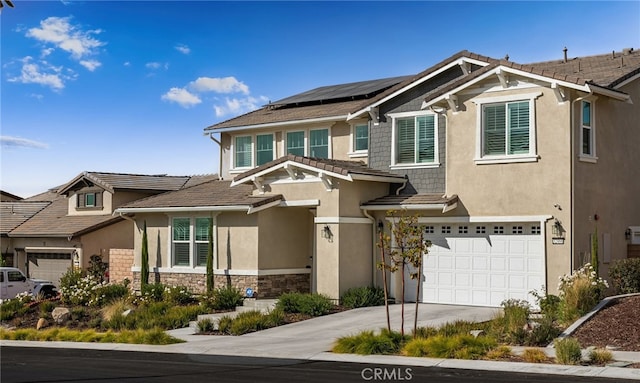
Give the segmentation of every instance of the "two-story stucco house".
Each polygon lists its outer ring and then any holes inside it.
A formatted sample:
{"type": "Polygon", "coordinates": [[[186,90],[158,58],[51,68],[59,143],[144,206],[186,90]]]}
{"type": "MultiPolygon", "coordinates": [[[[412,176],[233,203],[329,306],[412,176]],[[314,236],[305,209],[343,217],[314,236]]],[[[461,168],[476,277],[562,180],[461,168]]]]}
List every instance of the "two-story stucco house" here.
{"type": "MultiPolygon", "coordinates": [[[[531,289],[557,292],[557,279],[590,260],[591,238],[597,230],[601,273],[605,278],[611,261],[626,257],[627,228],[640,225],[640,151],[640,52],[629,49],[599,56],[568,58],[524,65],[462,51],[416,75],[323,87],[271,103],[260,109],[204,129],[220,145],[222,181],[214,181],[191,188],[190,198],[180,198],[188,189],[125,205],[116,212],[133,214],[136,222],[136,265],[139,265],[140,230],[145,220],[151,233],[150,253],[158,254],[154,270],[166,280],[181,282],[205,278],[199,245],[205,240],[203,228],[210,221],[214,226],[216,283],[223,281],[254,290],[258,297],[274,296],[287,290],[317,291],[338,298],[347,288],[382,283],[375,265],[380,254],[374,243],[390,209],[418,215],[433,245],[425,261],[420,297],[406,297],[426,302],[497,306],[507,298],[532,299],[531,289]]],[[[397,296],[398,276],[390,280],[392,295],[397,296]]]]}
{"type": "Polygon", "coordinates": [[[105,262],[109,262],[109,251],[114,248],[123,249],[133,249],[133,223],[125,217],[113,215],[115,208],[127,203],[164,192],[177,190],[212,178],[203,176],[182,176],[148,175],[96,172],[83,172],[75,177],[66,184],[43,193],[17,202],[2,202],[2,246],[3,256],[12,264],[21,269],[30,277],[48,279],[57,284],[60,277],[73,265],[84,268],[88,267],[91,255],[100,255],[105,262]]]}

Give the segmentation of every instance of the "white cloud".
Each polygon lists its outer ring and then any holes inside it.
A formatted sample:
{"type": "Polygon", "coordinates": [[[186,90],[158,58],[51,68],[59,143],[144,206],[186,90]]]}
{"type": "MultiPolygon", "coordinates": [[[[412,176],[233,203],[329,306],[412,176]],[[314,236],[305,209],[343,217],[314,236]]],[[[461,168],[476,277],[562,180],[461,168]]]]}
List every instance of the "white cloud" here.
{"type": "Polygon", "coordinates": [[[196,105],[202,102],[198,96],[191,93],[187,90],[183,88],[172,87],[166,94],[162,95],[161,99],[166,101],[173,102],[177,103],[183,107],[188,108],[192,106],[196,105]]]}
{"type": "Polygon", "coordinates": [[[214,105],[214,110],[217,117],[222,117],[226,115],[233,114],[237,114],[246,113],[258,109],[263,104],[268,101],[268,97],[261,96],[257,98],[249,96],[244,98],[225,98],[225,102],[222,104],[214,105]]]}
{"type": "Polygon", "coordinates": [[[20,76],[8,78],[8,81],[21,83],[25,84],[32,83],[50,87],[52,90],[57,91],[64,88],[64,81],[71,78],[62,74],[62,68],[49,65],[46,61],[42,61],[40,64],[32,63],[32,58],[28,56],[22,60],[22,67],[20,76]]]}
{"type": "Polygon", "coordinates": [[[7,136],[0,136],[0,143],[2,147],[22,147],[31,148],[44,149],[48,148],[48,144],[32,140],[17,137],[7,136]]]}
{"type": "Polygon", "coordinates": [[[44,43],[49,43],[61,49],[70,53],[74,59],[79,60],[84,57],[96,53],[96,49],[106,44],[92,36],[102,33],[102,30],[82,30],[77,26],[70,24],[71,17],[50,17],[40,22],[40,28],[32,28],[28,30],[26,35],[44,43]]]}
{"type": "Polygon", "coordinates": [[[189,84],[189,88],[195,91],[202,92],[212,92],[225,94],[236,93],[242,93],[246,95],[250,93],[248,86],[242,82],[239,81],[234,77],[214,78],[208,77],[200,77],[189,84]]]}
{"type": "Polygon", "coordinates": [[[179,44],[175,46],[175,49],[184,54],[187,55],[191,52],[191,50],[187,45],[181,44],[179,44]]]}
{"type": "Polygon", "coordinates": [[[128,60],[127,62],[125,62],[124,61],[123,66],[127,67],[131,66],[131,64],[128,60]]]}
{"type": "Polygon", "coordinates": [[[97,68],[102,65],[101,63],[95,60],[81,60],[80,63],[83,66],[87,69],[92,72],[97,68]]]}
{"type": "Polygon", "coordinates": [[[145,64],[146,68],[154,70],[157,70],[163,68],[166,70],[169,68],[169,63],[151,62],[145,64]]]}

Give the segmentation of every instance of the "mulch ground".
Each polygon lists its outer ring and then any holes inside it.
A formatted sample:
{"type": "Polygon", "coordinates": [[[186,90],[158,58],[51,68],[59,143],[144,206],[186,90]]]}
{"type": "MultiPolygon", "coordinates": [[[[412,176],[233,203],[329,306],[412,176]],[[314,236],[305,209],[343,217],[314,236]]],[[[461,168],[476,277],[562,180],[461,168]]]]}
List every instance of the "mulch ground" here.
{"type": "Polygon", "coordinates": [[[578,340],[583,348],[594,346],[601,348],[608,346],[613,346],[619,351],[640,351],[640,296],[633,296],[619,299],[597,313],[579,328],[572,336],[578,340]]]}

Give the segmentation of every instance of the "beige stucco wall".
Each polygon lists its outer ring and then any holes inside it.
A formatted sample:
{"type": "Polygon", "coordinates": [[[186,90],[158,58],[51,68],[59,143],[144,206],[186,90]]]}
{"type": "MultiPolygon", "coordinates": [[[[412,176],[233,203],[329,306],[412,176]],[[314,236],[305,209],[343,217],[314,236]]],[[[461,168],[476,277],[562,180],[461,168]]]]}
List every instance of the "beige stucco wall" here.
{"type": "Polygon", "coordinates": [[[109,262],[108,254],[111,248],[132,249],[134,244],[134,226],[132,221],[124,220],[84,235],[81,238],[83,250],[83,268],[89,266],[90,255],[101,255],[104,262],[109,262]]]}
{"type": "Polygon", "coordinates": [[[224,213],[217,216],[217,268],[224,269],[254,270],[258,269],[258,216],[255,214],[248,215],[244,212],[224,213]]]}
{"type": "Polygon", "coordinates": [[[102,215],[111,214],[112,210],[113,204],[112,205],[113,194],[107,191],[103,191],[102,198],[102,208],[91,208],[79,209],[77,208],[78,204],[78,194],[75,193],[82,193],[86,191],[94,192],[98,192],[98,190],[103,190],[96,187],[92,187],[90,188],[80,189],[67,197],[68,203],[68,215],[102,215]]]}
{"type": "Polygon", "coordinates": [[[299,208],[271,208],[258,213],[259,239],[259,255],[258,264],[260,270],[269,269],[304,268],[311,265],[311,253],[308,245],[310,240],[310,228],[313,223],[313,216],[306,207],[299,208]]]}
{"type": "Polygon", "coordinates": [[[617,101],[601,96],[593,103],[595,122],[597,163],[582,162],[578,158],[580,146],[580,102],[575,103],[575,118],[576,122],[574,147],[575,175],[575,265],[579,266],[590,258],[590,234],[594,233],[597,224],[599,243],[600,275],[608,279],[608,268],[614,260],[626,258],[627,244],[624,234],[627,227],[640,225],[640,204],[637,199],[640,194],[640,106],[640,80],[636,80],[619,89],[631,96],[633,104],[617,101]],[[605,263],[605,237],[609,237],[610,261],[605,263]],[[593,218],[597,214],[599,218],[597,222],[593,218]]]}
{"type": "Polygon", "coordinates": [[[540,87],[517,90],[508,90],[477,95],[460,96],[459,100],[464,103],[464,111],[456,113],[448,111],[446,189],[446,195],[458,194],[460,201],[458,208],[448,215],[479,216],[552,216],[560,220],[567,231],[564,245],[553,245],[551,239],[551,220],[546,224],[547,274],[547,286],[550,292],[556,292],[558,276],[570,272],[571,185],[570,134],[570,107],[568,102],[560,104],[551,89],[540,87]],[[472,100],[488,97],[531,93],[543,92],[535,101],[536,134],[538,161],[523,163],[475,164],[477,121],[477,106],[472,100]],[[558,204],[562,210],[553,206],[558,204]]]}

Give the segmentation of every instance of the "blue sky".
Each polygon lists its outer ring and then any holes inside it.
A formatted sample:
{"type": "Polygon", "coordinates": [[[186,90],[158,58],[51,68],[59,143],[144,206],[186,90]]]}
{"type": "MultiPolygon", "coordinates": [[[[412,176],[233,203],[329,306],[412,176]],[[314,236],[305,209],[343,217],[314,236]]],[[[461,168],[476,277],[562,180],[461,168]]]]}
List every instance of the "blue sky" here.
{"type": "Polygon", "coordinates": [[[182,175],[212,173],[218,170],[218,147],[202,133],[205,127],[262,106],[270,100],[276,100],[320,86],[417,73],[463,49],[501,59],[507,53],[512,61],[521,63],[560,59],[565,45],[571,57],[619,51],[627,47],[640,48],[640,1],[484,2],[301,2],[41,1],[12,0],[16,8],[4,7],[0,15],[1,93],[0,107],[1,165],[1,189],[25,197],[64,183],[84,170],[132,173],[182,175]]]}

